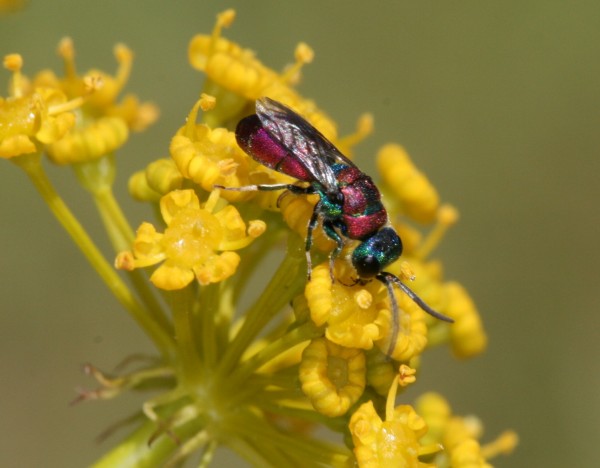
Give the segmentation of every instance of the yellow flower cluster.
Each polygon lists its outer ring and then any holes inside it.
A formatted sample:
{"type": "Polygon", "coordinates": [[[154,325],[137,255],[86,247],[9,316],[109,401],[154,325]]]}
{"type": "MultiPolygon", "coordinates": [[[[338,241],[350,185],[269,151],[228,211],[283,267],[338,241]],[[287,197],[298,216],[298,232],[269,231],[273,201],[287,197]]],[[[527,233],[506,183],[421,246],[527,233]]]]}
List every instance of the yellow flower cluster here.
{"type": "Polygon", "coordinates": [[[90,161],[110,154],[124,144],[127,139],[129,130],[142,130],[156,120],[159,111],[152,104],[139,102],[135,96],[129,94],[120,102],[115,101],[127,81],[132,64],[132,53],[126,46],[118,45],[115,49],[115,55],[119,64],[119,68],[115,77],[98,70],[92,70],[82,76],[78,75],[75,68],[73,43],[68,37],[59,43],[58,52],[64,61],[65,75],[60,79],[50,70],[42,70],[33,79],[29,79],[21,73],[23,62],[19,54],[5,56],[4,67],[13,72],[9,97],[0,99],[0,157],[9,158],[26,154],[45,152],[55,164],[70,164],[90,161]]]}
{"type": "Polygon", "coordinates": [[[438,395],[426,394],[414,405],[395,403],[400,390],[417,382],[422,355],[431,347],[447,344],[457,357],[466,358],[482,353],[488,341],[475,305],[460,283],[444,281],[441,263],[428,257],[459,215],[452,206],[441,204],[437,191],[400,146],[392,143],[380,149],[377,160],[381,188],[391,223],[404,240],[403,258],[387,269],[405,282],[429,305],[456,321],[453,325],[434,320],[403,292],[393,291],[399,314],[395,317],[388,289],[378,281],[359,281],[348,259],[357,243],[348,240],[331,271],[327,257],[335,245],[319,226],[314,232],[312,255],[316,263],[307,282],[304,249],[308,223],[319,197],[279,191],[235,191],[216,188],[296,183],[292,177],[269,169],[250,158],[237,144],[233,125],[254,110],[255,99],[266,96],[281,102],[305,117],[346,155],[373,129],[372,117],[362,116],[354,133],[340,138],[334,121],[294,89],[303,65],[312,61],[314,52],[303,42],[296,47],[294,63],[279,73],[262,64],[252,51],[222,37],[223,29],[234,23],[233,9],[220,14],[212,34],[192,37],[188,51],[190,64],[207,76],[203,91],[169,144],[169,157],[154,160],[128,180],[133,198],[150,203],[161,216],[156,225],[144,221],[134,234],[110,193],[115,163],[112,153],[126,142],[130,131],[144,130],[157,118],[158,110],[130,95],[117,100],[131,71],[132,52],[120,44],[114,49],[119,67],[114,76],[94,69],[81,77],[75,70],[73,44],[66,38],[58,47],[66,70],[62,79],[45,70],[30,80],[21,74],[22,60],[17,54],[5,57],[5,67],[12,72],[10,96],[0,99],[0,156],[17,160],[20,156],[47,154],[53,163],[73,166],[83,186],[93,194],[117,255],[114,265],[128,276],[133,292],[108,265],[81,228],[62,208],[54,211],[103,279],[160,351],[159,363],[117,378],[108,378],[97,369],[90,372],[101,388],[81,394],[79,400],[112,398],[126,390],[150,387],[165,391],[142,406],[147,420],[95,466],[176,465],[197,450],[203,451],[202,465],[208,464],[218,444],[226,444],[256,466],[327,466],[486,467],[489,457],[510,451],[517,442],[513,434],[481,447],[480,432],[470,419],[453,416],[446,401],[438,395]],[[245,312],[238,298],[271,267],[256,270],[262,260],[283,237],[289,245],[280,265],[245,312]],[[327,443],[310,432],[319,423],[342,434],[347,446],[327,443]],[[149,286],[141,269],[153,266],[149,286]]]}

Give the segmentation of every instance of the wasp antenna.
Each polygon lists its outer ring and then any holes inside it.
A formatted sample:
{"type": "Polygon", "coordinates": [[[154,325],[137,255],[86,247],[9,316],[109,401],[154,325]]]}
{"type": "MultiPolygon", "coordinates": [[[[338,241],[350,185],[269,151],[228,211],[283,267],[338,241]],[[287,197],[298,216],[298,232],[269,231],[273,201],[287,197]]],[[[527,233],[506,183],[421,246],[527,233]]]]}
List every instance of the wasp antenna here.
{"type": "Polygon", "coordinates": [[[428,305],[415,293],[405,284],[398,278],[394,274],[383,272],[379,274],[384,277],[389,281],[391,281],[395,284],[407,295],[424,311],[430,315],[440,320],[451,323],[454,323],[454,319],[451,318],[438,312],[433,309],[428,305]]]}
{"type": "Polygon", "coordinates": [[[389,296],[392,309],[392,331],[388,348],[386,356],[391,359],[392,353],[396,345],[397,340],[399,333],[400,324],[399,323],[399,316],[398,305],[395,296],[394,297],[393,285],[388,275],[381,274],[377,275],[377,279],[384,283],[388,291],[389,296]]]}

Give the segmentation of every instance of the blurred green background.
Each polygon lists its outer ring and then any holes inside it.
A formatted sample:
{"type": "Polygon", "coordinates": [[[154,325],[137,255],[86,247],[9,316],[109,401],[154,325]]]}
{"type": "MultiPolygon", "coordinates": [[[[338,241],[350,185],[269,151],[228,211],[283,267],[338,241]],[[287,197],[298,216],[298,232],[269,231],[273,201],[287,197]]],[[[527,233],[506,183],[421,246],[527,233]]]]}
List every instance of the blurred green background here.
{"type": "MultiPolygon", "coordinates": [[[[357,151],[358,164],[372,170],[376,148],[389,141],[401,142],[438,188],[443,198],[460,208],[461,220],[435,254],[444,260],[447,277],[461,281],[475,298],[491,338],[488,352],[469,362],[455,362],[445,349],[427,354],[423,374],[410,396],[433,389],[444,393],[458,414],[476,413],[484,421],[487,441],[508,427],[520,434],[521,444],[513,456],[493,460],[498,467],[597,467],[597,442],[600,431],[599,286],[600,176],[600,6],[597,1],[513,0],[279,1],[243,1],[155,0],[84,2],[79,0],[31,1],[24,11],[0,18],[0,53],[21,52],[28,75],[47,67],[62,70],[54,48],[65,34],[74,38],[80,72],[93,67],[114,71],[113,45],[122,40],[136,52],[134,71],[127,89],[161,106],[161,119],[149,132],[134,136],[119,156],[118,194],[135,226],[151,216],[147,207],[129,201],[125,189],[128,174],[167,152],[170,136],[180,126],[201,89],[202,76],[187,65],[186,46],[193,34],[211,31],[216,13],[230,6],[238,9],[237,21],[224,35],[256,50],[261,61],[278,70],[291,61],[296,43],[304,40],[316,50],[315,62],[305,68],[301,92],[311,97],[338,122],[342,134],[352,132],[358,114],[369,110],[376,118],[376,131],[357,151]]],[[[69,407],[76,387],[93,385],[79,370],[86,361],[108,370],[126,356],[151,350],[148,343],[87,266],[19,170],[5,161],[0,170],[0,298],[0,466],[78,467],[91,463],[117,439],[98,445],[93,438],[140,402],[131,396],[104,403],[94,402],[69,407]]],[[[71,207],[94,232],[101,233],[92,204],[81,195],[68,170],[50,171],[71,207]]],[[[0,80],[5,90],[8,72],[0,80]]]]}

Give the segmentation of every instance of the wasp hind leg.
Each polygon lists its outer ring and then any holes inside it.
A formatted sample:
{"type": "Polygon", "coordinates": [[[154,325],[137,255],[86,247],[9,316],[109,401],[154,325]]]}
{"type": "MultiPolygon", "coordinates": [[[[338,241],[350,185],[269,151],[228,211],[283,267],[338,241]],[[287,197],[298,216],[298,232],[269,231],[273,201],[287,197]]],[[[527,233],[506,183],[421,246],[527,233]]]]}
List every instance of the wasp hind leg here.
{"type": "Polygon", "coordinates": [[[335,259],[337,258],[343,249],[344,243],[342,238],[334,228],[332,223],[327,221],[323,223],[323,228],[326,235],[336,243],[336,247],[332,250],[329,256],[329,264],[330,276],[333,284],[335,280],[333,271],[335,259]]]}

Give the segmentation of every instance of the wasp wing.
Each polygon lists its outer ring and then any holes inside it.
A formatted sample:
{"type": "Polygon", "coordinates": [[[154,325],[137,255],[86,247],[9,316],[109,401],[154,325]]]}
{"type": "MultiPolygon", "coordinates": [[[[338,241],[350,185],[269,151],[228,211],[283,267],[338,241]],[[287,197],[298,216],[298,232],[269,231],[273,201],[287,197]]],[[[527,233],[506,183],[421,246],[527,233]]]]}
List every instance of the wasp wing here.
{"type": "Polygon", "coordinates": [[[256,100],[256,113],[260,120],[263,127],[268,133],[275,140],[298,160],[315,179],[325,187],[327,191],[338,191],[337,181],[331,164],[342,164],[353,167],[357,167],[347,158],[324,136],[313,126],[301,116],[286,106],[272,99],[266,97],[256,100]]]}

